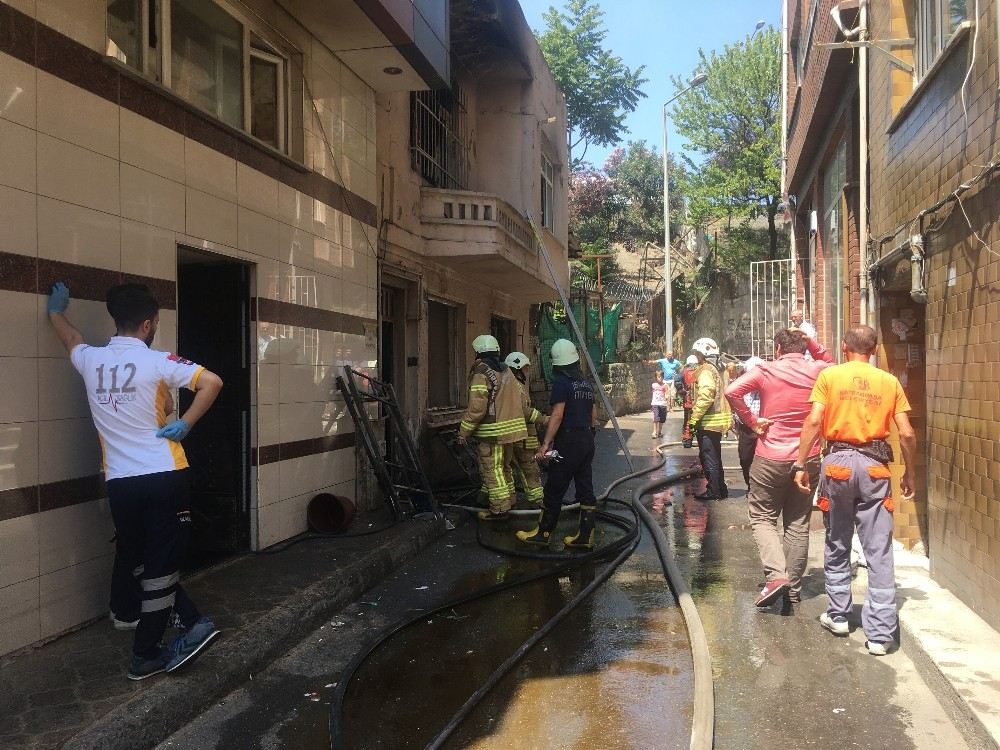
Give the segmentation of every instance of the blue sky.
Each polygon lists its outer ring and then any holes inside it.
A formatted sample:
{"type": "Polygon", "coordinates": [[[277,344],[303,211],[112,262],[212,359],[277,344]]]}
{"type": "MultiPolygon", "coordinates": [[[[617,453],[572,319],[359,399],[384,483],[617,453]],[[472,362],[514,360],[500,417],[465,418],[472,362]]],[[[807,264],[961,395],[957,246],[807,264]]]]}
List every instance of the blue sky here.
{"type": "MultiPolygon", "coordinates": [[[[645,77],[650,79],[643,89],[647,95],[626,121],[630,131],[625,140],[645,139],[660,148],[662,140],[661,112],[663,103],[675,93],[669,78],[673,75],[688,77],[698,63],[698,49],[721,51],[724,46],[740,40],[753,31],[758,19],[780,29],[781,0],[608,0],[599,0],[608,33],[604,44],[624,60],[629,67],[646,66],[645,77]]],[[[565,0],[519,0],[529,24],[536,31],[543,29],[543,13],[552,5],[562,9],[565,0]]],[[[600,167],[611,149],[590,147],[585,159],[600,167]]],[[[671,125],[669,129],[669,150],[675,153],[683,149],[683,142],[671,125]]]]}

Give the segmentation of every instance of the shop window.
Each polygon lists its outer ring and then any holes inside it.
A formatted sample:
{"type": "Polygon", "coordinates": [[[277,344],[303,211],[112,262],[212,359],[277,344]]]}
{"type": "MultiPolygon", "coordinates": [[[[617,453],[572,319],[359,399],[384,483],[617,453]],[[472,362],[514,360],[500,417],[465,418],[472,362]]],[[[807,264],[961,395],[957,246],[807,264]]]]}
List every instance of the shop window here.
{"type": "Polygon", "coordinates": [[[937,58],[946,48],[951,37],[969,17],[968,0],[917,0],[917,33],[916,37],[917,57],[916,73],[918,79],[923,77],[930,69],[937,58]]]}
{"type": "Polygon", "coordinates": [[[287,150],[287,130],[289,78],[288,55],[264,40],[265,32],[253,28],[250,18],[229,5],[208,0],[109,0],[107,7],[107,54],[149,78],[165,85],[180,97],[228,125],[246,132],[273,148],[287,150]]]}
{"type": "Polygon", "coordinates": [[[428,351],[428,408],[446,408],[459,406],[459,383],[456,353],[459,349],[458,335],[459,327],[459,307],[442,302],[427,300],[428,351]]]}
{"type": "Polygon", "coordinates": [[[554,227],[554,219],[553,215],[554,203],[554,169],[553,165],[546,157],[542,156],[541,165],[541,216],[542,226],[552,231],[554,227]]]}

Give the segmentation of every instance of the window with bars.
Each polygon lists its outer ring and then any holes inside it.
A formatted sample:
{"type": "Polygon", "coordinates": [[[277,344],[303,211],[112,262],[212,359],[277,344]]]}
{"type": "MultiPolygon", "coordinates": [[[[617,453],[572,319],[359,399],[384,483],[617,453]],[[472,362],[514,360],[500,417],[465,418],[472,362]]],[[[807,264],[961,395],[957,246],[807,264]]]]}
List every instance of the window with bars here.
{"type": "Polygon", "coordinates": [[[542,156],[541,163],[541,209],[540,213],[543,226],[551,231],[554,227],[554,168],[552,163],[544,156],[542,156]]]}
{"type": "Polygon", "coordinates": [[[469,136],[466,100],[461,90],[454,84],[451,90],[411,92],[410,142],[412,167],[430,186],[448,189],[466,189],[468,184],[469,160],[469,136]]]}

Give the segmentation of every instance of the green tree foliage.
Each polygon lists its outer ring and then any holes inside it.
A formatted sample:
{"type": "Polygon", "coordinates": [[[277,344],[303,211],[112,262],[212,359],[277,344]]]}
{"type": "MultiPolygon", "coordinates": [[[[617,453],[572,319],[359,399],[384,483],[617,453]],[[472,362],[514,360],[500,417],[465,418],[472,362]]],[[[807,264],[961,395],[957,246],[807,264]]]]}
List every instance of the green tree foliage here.
{"type": "MultiPolygon", "coordinates": [[[[751,256],[758,254],[746,245],[754,238],[747,230],[751,221],[764,216],[767,220],[766,257],[778,258],[781,239],[776,220],[780,197],[780,102],[781,56],[779,31],[771,27],[739,44],[726,46],[721,54],[699,52],[701,60],[695,72],[708,74],[708,81],[679,98],[673,110],[673,120],[679,132],[690,142],[690,149],[704,157],[699,164],[687,158],[688,176],[685,187],[689,200],[689,223],[704,226],[715,220],[724,219],[727,229],[738,226],[744,233],[732,236],[727,230],[725,239],[734,271],[743,271],[748,259],[739,251],[750,249],[751,256]]],[[[679,88],[685,85],[683,79],[674,77],[673,83],[679,88]]]]}
{"type": "Polygon", "coordinates": [[[543,16],[546,28],[542,34],[536,33],[539,44],[556,81],[566,96],[571,153],[582,144],[583,150],[579,157],[574,157],[574,165],[581,165],[589,145],[608,146],[619,143],[627,129],[624,123],[626,115],[635,110],[640,98],[646,97],[640,88],[648,80],[642,77],[644,65],[631,71],[621,59],[603,47],[607,32],[603,23],[604,14],[594,0],[568,0],[562,12],[551,6],[543,16]]]}

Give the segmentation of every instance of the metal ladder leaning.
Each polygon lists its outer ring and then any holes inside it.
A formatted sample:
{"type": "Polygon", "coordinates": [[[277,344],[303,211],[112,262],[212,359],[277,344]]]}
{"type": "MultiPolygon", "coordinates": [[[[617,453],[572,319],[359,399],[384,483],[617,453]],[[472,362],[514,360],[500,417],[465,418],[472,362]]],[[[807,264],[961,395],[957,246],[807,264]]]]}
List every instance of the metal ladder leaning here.
{"type": "Polygon", "coordinates": [[[337,377],[336,382],[354,422],[357,432],[387,503],[398,521],[404,517],[403,505],[409,505],[412,515],[431,514],[439,516],[440,512],[428,479],[420,463],[416,447],[405,424],[393,387],[349,366],[343,366],[344,375],[337,377]],[[382,452],[368,407],[375,402],[388,419],[385,442],[386,450],[382,452]]]}

